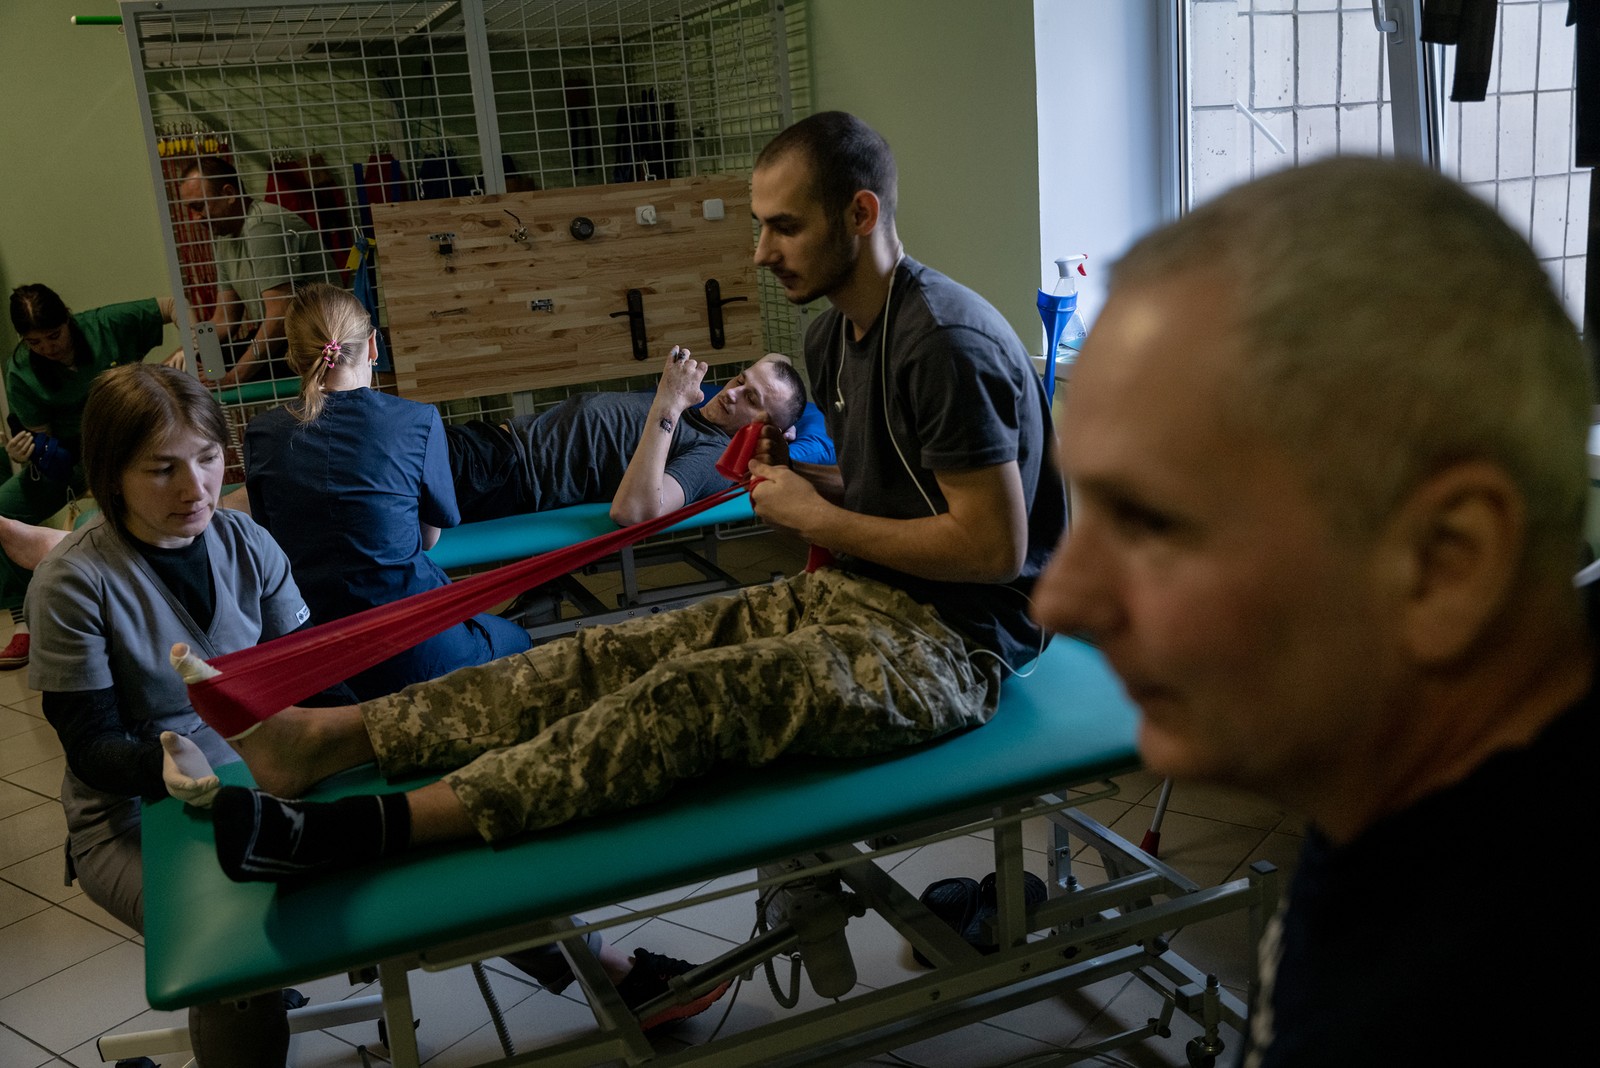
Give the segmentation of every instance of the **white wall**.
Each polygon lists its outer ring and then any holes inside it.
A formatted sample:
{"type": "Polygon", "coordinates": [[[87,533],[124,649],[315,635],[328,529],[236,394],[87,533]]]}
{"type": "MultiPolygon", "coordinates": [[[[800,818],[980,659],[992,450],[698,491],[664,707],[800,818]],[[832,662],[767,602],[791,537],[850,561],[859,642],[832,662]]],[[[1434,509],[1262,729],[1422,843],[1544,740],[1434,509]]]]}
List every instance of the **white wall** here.
{"type": "MultiPolygon", "coordinates": [[[[1057,276],[1056,257],[1087,252],[1087,277],[1078,278],[1079,308],[1089,326],[1104,302],[1107,267],[1136,238],[1175,213],[1173,135],[1175,60],[1160,47],[1175,5],[1161,0],[1036,0],[1033,14],[1038,75],[1039,285],[1051,289],[1057,276]]],[[[1042,325],[1023,337],[1042,351],[1042,325]]]]}
{"type": "Polygon", "coordinates": [[[900,180],[899,234],[909,255],[975,289],[997,307],[1030,346],[1038,344],[1034,265],[1039,256],[1037,160],[1032,0],[810,0],[813,110],[840,109],[856,114],[886,137],[895,151],[900,180]]]}
{"type": "MultiPolygon", "coordinates": [[[[126,40],[118,26],[71,26],[71,15],[117,15],[116,0],[0,0],[0,175],[0,286],[7,296],[16,285],[38,282],[52,287],[76,311],[118,301],[169,295],[160,228],[126,40]]],[[[0,316],[0,345],[6,358],[17,341],[8,316],[0,316]]],[[[179,343],[175,329],[167,328],[168,351],[179,343]]]]}
{"type": "Polygon", "coordinates": [[[1056,256],[1079,251],[1090,254],[1089,277],[1080,280],[1080,306],[1089,322],[1103,302],[1104,267],[1135,238],[1168,216],[1166,129],[1171,78],[1159,43],[1173,4],[1160,0],[810,0],[814,108],[851,110],[883,133],[894,147],[900,170],[900,232],[908,253],[979,291],[1006,316],[1030,350],[1041,352],[1045,341],[1035,302],[1040,284],[1054,285],[1056,256]]]}

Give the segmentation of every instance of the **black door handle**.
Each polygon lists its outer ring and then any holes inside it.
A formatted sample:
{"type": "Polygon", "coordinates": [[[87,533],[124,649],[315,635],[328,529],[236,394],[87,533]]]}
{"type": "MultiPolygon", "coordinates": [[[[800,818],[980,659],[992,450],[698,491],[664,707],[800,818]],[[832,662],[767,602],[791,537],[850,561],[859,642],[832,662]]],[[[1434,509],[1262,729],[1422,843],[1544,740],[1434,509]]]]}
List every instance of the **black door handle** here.
{"type": "Polygon", "coordinates": [[[641,290],[636,288],[627,289],[627,310],[610,313],[610,317],[628,316],[633,354],[634,358],[639,361],[647,360],[649,355],[641,290]]]}
{"type": "Polygon", "coordinates": [[[705,288],[710,342],[713,349],[723,349],[726,343],[722,305],[729,303],[749,300],[744,296],[722,298],[718,279],[712,278],[705,281],[705,288]]]}

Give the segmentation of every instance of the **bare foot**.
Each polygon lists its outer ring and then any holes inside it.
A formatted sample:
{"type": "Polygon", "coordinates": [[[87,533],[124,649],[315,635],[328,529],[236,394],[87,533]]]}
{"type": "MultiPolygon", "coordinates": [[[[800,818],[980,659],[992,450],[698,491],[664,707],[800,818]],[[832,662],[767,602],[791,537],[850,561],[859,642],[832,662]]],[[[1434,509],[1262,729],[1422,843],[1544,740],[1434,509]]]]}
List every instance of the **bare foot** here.
{"type": "Polygon", "coordinates": [[[278,797],[292,799],[302,797],[316,784],[337,773],[373,760],[374,755],[357,706],[308,709],[292,705],[258,724],[252,729],[227,741],[239,753],[260,789],[278,797]]]}
{"type": "Polygon", "coordinates": [[[34,570],[44,558],[69,532],[51,527],[39,527],[8,518],[0,517],[0,548],[15,564],[28,571],[34,570]]]}
{"type": "MultiPolygon", "coordinates": [[[[262,791],[290,800],[303,796],[312,786],[336,773],[372,761],[375,756],[358,706],[350,706],[311,709],[291,706],[261,718],[259,710],[229,706],[229,715],[223,717],[217,708],[209,714],[197,704],[200,714],[242,758],[262,791]]],[[[199,658],[186,643],[174,643],[168,655],[174,670],[191,686],[219,677],[223,673],[199,658]]]]}

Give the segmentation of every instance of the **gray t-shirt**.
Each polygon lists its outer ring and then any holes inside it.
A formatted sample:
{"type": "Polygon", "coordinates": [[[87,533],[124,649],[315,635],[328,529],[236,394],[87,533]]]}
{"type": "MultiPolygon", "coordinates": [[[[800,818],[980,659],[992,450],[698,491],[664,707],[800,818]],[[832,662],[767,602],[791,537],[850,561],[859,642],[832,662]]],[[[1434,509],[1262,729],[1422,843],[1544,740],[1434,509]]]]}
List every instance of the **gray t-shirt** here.
{"type": "Polygon", "coordinates": [[[265,312],[262,296],[264,291],[288,285],[312,282],[332,282],[334,278],[329,259],[316,232],[303,218],[276,205],[257,200],[248,207],[240,233],[236,236],[217,238],[214,249],[218,289],[232,289],[244,305],[246,321],[258,324],[263,320],[265,312]]]}
{"type": "MultiPolygon", "coordinates": [[[[239,759],[232,749],[191,710],[186,687],[167,660],[172,643],[185,642],[206,660],[294,631],[309,618],[309,611],[292,578],[286,557],[269,535],[243,513],[219,509],[205,531],[216,608],[209,626],[203,632],[139,554],[100,516],[68,535],[35,570],[24,607],[32,637],[28,684],[40,691],[79,692],[113,688],[122,719],[133,733],[172,731],[190,737],[216,766],[239,759]]],[[[138,822],[141,800],[104,793],[85,784],[68,770],[61,791],[69,828],[78,849],[110,838],[138,822]]]]}
{"type": "MultiPolygon", "coordinates": [[[[536,511],[579,503],[611,500],[639,443],[655,394],[650,392],[583,393],[537,415],[515,417],[509,424],[523,475],[524,511],[536,511]]],[[[715,468],[731,437],[690,409],[679,419],[674,431],[665,473],[681,486],[686,503],[699,500],[730,485],[715,468]]]]}

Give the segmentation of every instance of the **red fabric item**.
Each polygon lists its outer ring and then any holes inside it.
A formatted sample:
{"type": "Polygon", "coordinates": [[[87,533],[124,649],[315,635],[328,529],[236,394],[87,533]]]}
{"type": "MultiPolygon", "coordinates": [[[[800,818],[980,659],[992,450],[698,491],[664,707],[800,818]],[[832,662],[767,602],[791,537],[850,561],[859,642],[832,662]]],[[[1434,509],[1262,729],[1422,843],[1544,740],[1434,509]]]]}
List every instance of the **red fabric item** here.
{"type": "Polygon", "coordinates": [[[371,154],[364,168],[362,178],[367,204],[397,203],[410,200],[398,160],[392,154],[386,152],[371,154]]]}
{"type": "Polygon", "coordinates": [[[755,453],[760,436],[761,423],[749,423],[735,432],[724,452],[715,465],[718,472],[731,481],[742,482],[748,478],[748,466],[755,453]]]}
{"type": "Polygon", "coordinates": [[[403,599],[207,661],[223,674],[188,685],[192,705],[203,720],[225,738],[232,738],[282,710],[317,693],[519,593],[563,575],[747,491],[747,486],[737,485],[671,513],[403,599]]]}
{"type": "Polygon", "coordinates": [[[808,548],[808,556],[804,571],[811,573],[823,568],[832,566],[836,561],[835,555],[831,550],[819,545],[812,544],[808,548]]]}

